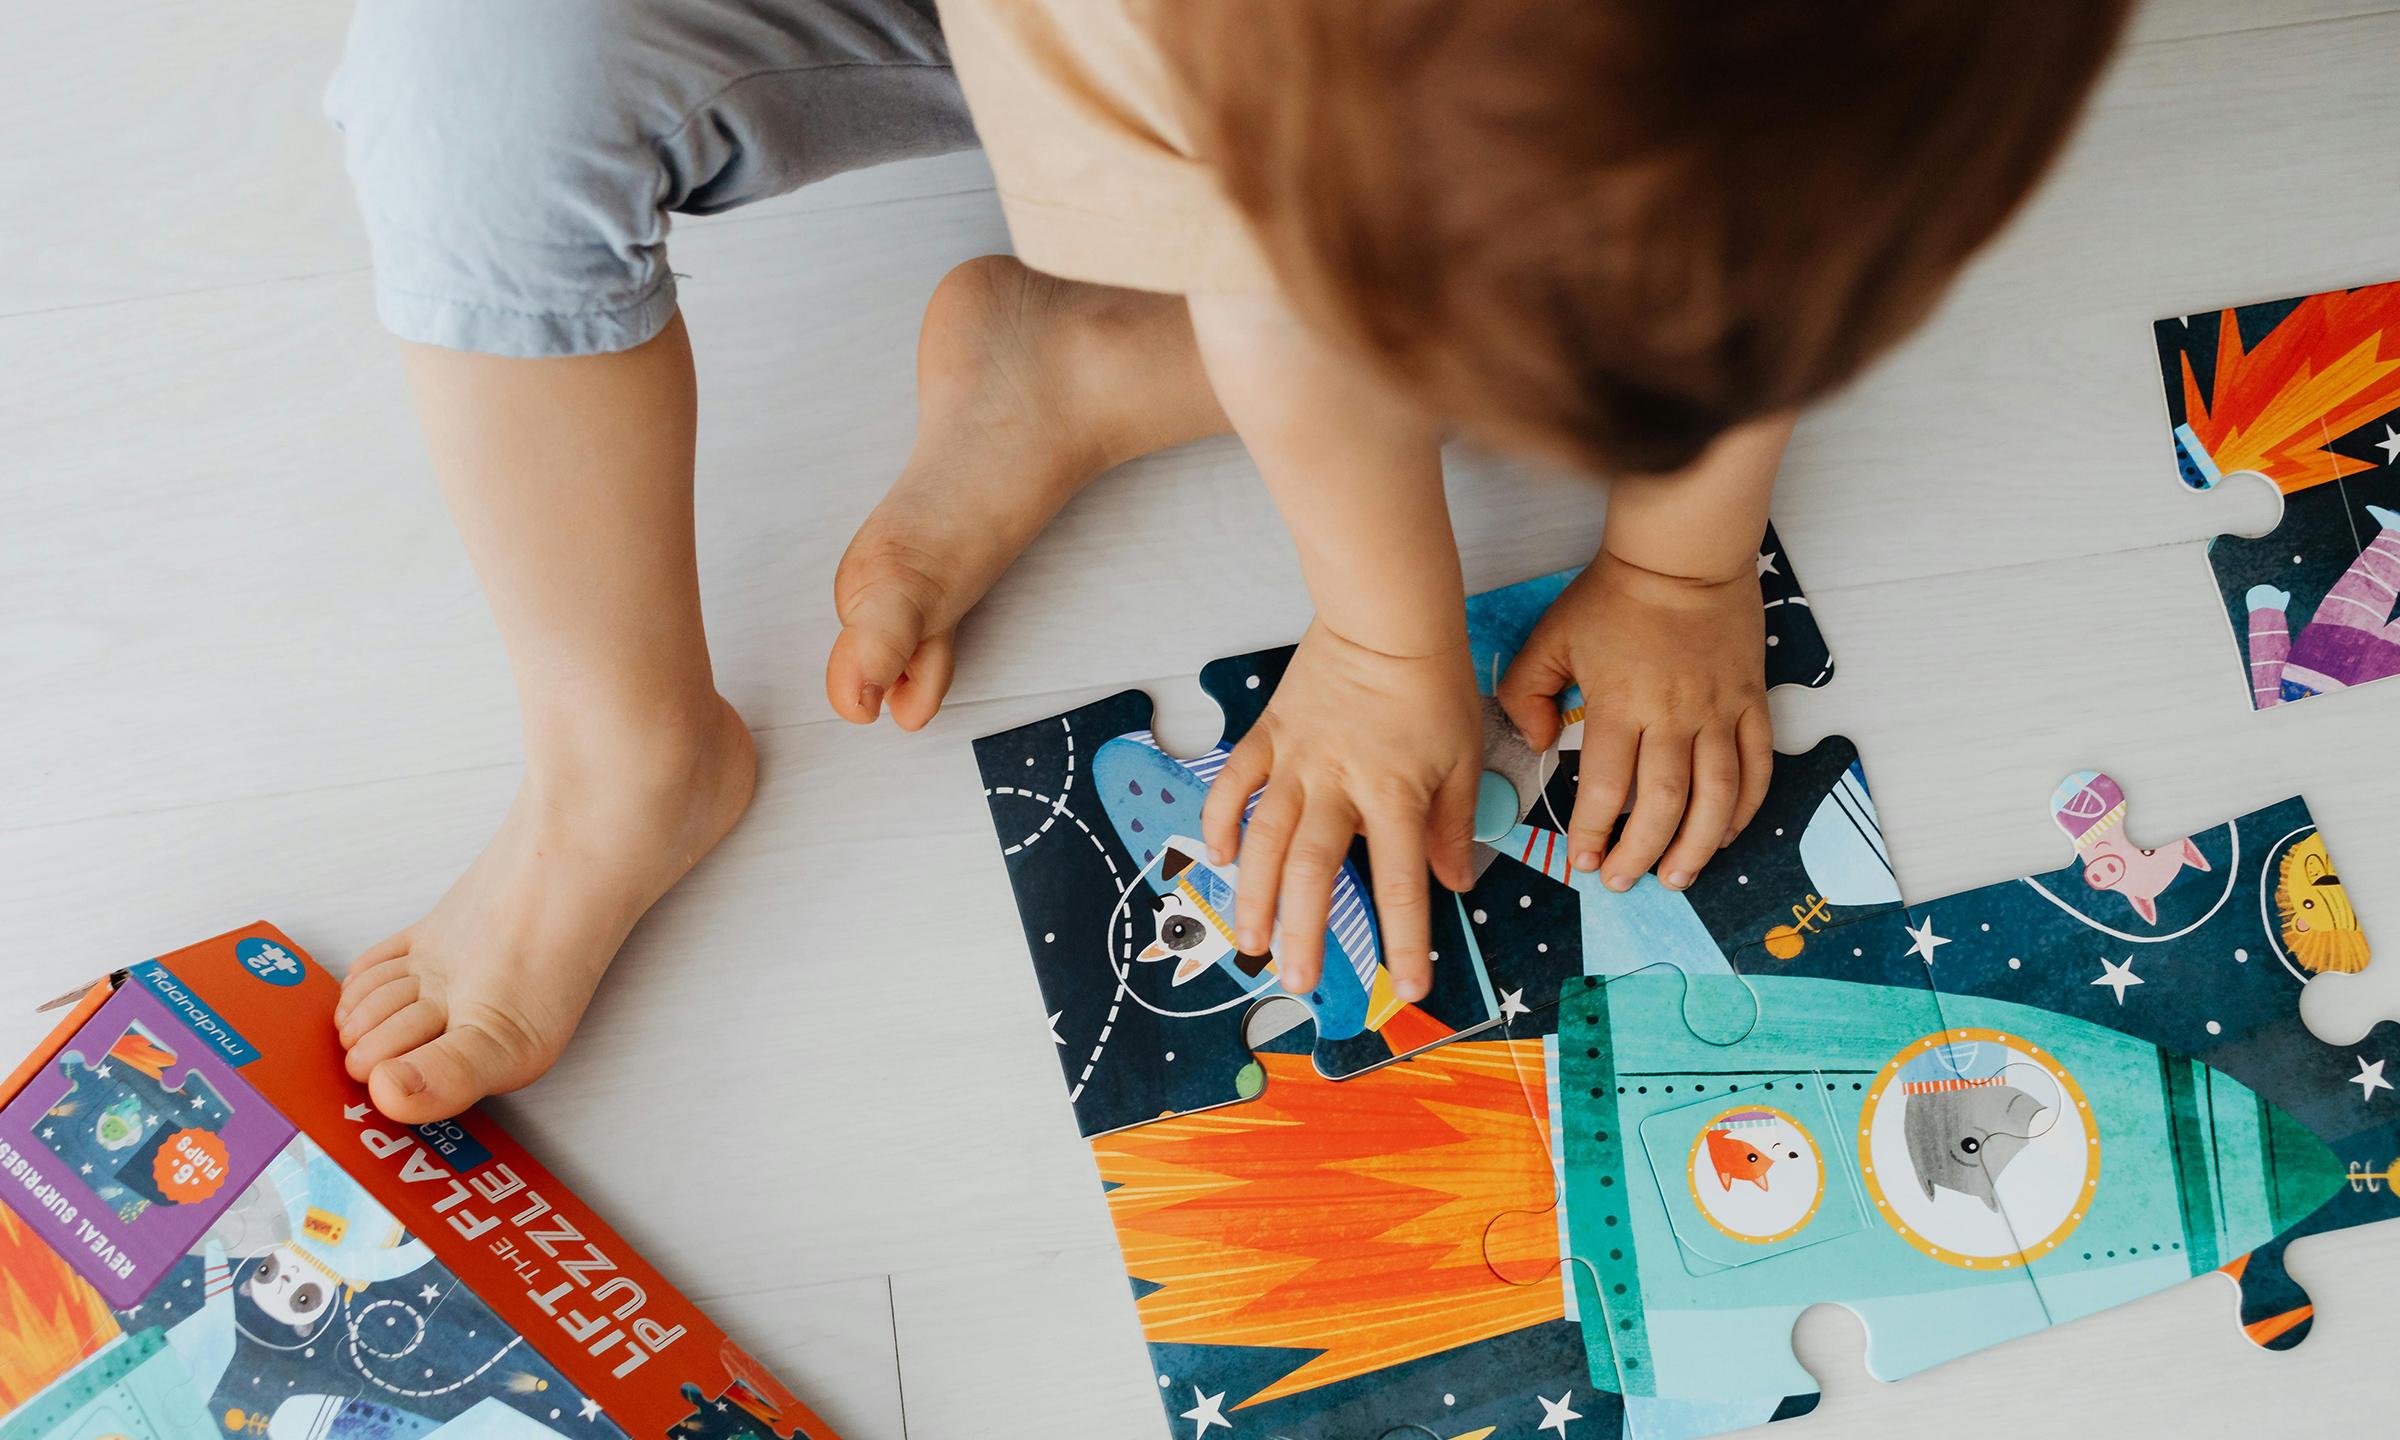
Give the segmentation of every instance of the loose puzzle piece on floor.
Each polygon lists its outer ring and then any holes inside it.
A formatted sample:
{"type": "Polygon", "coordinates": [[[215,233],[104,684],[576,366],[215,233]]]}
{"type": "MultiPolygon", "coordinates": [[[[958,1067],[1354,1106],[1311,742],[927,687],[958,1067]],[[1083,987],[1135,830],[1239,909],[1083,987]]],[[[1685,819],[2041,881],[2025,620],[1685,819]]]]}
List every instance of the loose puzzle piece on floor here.
{"type": "MultiPolygon", "coordinates": [[[[2385,1075],[2400,1046],[2388,1025],[2354,1048],[2323,1045],[2298,1020],[2298,989],[2314,974],[2363,969],[2367,948],[2327,847],[2295,799],[2170,846],[2142,848],[2126,835],[2121,791],[2097,773],[2070,777],[2052,807],[2077,859],[2059,871],[1905,906],[1854,750],[1836,737],[1778,763],[1765,807],[1686,894],[1647,882],[1622,895],[1577,883],[1554,838],[1573,799],[1556,756],[1493,765],[1515,800],[1478,819],[1494,855],[1440,932],[1436,977],[1477,976],[1496,1024],[1349,1077],[1327,1073],[1321,1039],[1292,1034],[1250,1050],[1230,1028],[1210,1063],[1250,1067],[1234,1104],[1146,1121],[1124,1104],[1158,1104],[1198,1017],[1152,1016],[1126,1051],[1108,1126],[1075,1093],[1108,1189],[1173,1433],[1291,1440],[1388,1435],[1699,1436],[1808,1412],[1816,1386],[1790,1353],[1790,1325],[1809,1303],[1840,1302],[1863,1317],[1872,1371],[1889,1379],[2219,1269],[2240,1285],[2242,1325],[2261,1345],[2295,1344],[2310,1313],[2281,1263],[2292,1237],[2400,1216],[2400,1098],[2385,1075]]],[[[1151,934],[1118,912],[1144,828],[1092,826],[1040,785],[1005,790],[1023,730],[979,749],[1048,1001],[1076,957],[1123,988],[1151,934]],[[1081,887],[1092,889],[1080,947],[1047,923],[1081,887]],[[1025,847],[1066,835],[1040,872],[1025,847]]],[[[1253,719],[1280,671],[1245,660],[1219,666],[1212,694],[1238,683],[1253,719]]],[[[1532,607],[1479,600],[1478,650],[1524,634],[1532,607]]],[[[1090,1054],[1064,1055],[1071,1088],[1093,1079],[1090,1054]]],[[[1130,695],[1099,721],[1138,721],[1147,711],[1130,695]]]]}
{"type": "MultiPolygon", "coordinates": [[[[1220,743],[1197,758],[1170,757],[1151,736],[1149,697],[1130,691],[976,742],[976,753],[1080,1127],[1085,1136],[1256,1096],[1265,1077],[1243,1036],[1252,1009],[1281,992],[1272,956],[1243,956],[1232,941],[1231,899],[1237,867],[1211,865],[1199,840],[1199,813],[1209,782],[1262,711],[1292,653],[1290,647],[1212,662],[1200,679],[1225,716],[1220,743]]],[[[1434,989],[1414,1004],[1398,1001],[1383,966],[1370,901],[1371,873],[1362,843],[1337,878],[1322,982],[1305,997],[1314,1065],[1326,1077],[1348,1077],[1493,1023],[1505,1004],[1492,974],[1471,960],[1466,916],[1474,902],[1433,907],[1434,989]]],[[[1758,556],[1770,683],[1823,684],[1831,660],[1772,529],[1758,556]]],[[[1487,709],[1487,746],[1497,768],[1522,754],[1517,777],[1485,786],[1494,839],[1573,777],[1573,733],[1547,756],[1533,757],[1494,706],[1487,709]]],[[[1487,691],[1573,570],[1476,597],[1469,609],[1480,682],[1487,691]]],[[[1527,959],[1528,984],[1539,991],[1546,959],[1527,959]]],[[[1571,913],[1571,894],[1530,920],[1571,913]]],[[[1568,720],[1580,722],[1579,699],[1569,694],[1568,720]]]]}
{"type": "Polygon", "coordinates": [[[2256,538],[2222,534],[2210,542],[2208,555],[2228,618],[2245,654],[2253,703],[2259,709],[2400,674],[2400,623],[2395,620],[2395,593],[2400,590],[2400,281],[2158,321],[2155,332],[2176,456],[2185,486],[2203,491],[2234,475],[2260,476],[2279,490],[2284,509],[2275,528],[2256,538]]]}
{"type": "Polygon", "coordinates": [[[36,1055],[0,1085],[0,1440],[624,1440],[830,1440],[831,1433],[711,1326],[568,1191],[479,1113],[416,1128],[385,1122],[341,1070],[330,1014],[339,985],[269,927],[255,926],[135,967],[91,988],[36,1055]]]}

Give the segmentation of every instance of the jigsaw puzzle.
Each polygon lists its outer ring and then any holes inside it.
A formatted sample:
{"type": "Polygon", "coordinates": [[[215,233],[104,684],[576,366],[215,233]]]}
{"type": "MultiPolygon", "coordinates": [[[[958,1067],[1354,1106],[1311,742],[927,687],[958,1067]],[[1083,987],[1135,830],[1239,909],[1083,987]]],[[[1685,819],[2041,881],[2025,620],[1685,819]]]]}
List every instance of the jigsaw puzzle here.
{"type": "Polygon", "coordinates": [[[2209,490],[2229,476],[2257,476],[2278,488],[2284,509],[2275,527],[2257,538],[2220,534],[2209,546],[2210,563],[2231,626],[2245,653],[2253,705],[2261,709],[2400,674],[2400,627],[2394,601],[2400,589],[2400,281],[2160,320],[2154,328],[2175,452],[2184,485],[2209,490]]]}
{"type": "MultiPolygon", "coordinates": [[[[1299,1440],[1543,1432],[1565,1440],[1706,1435],[1809,1412],[1816,1386],[1790,1353],[1791,1324],[1810,1303],[1843,1303],[1867,1324],[1870,1370],[1888,1380],[2216,1269],[2238,1284],[2243,1328],[2262,1346],[2296,1344],[2312,1312],[2281,1264],[2293,1237],[2400,1216],[2400,1120],[2384,1073],[2400,1052],[2389,1026],[2348,1050],[2318,1042],[2298,1020],[2301,985],[2367,965],[2366,941],[2325,842],[2296,798],[2166,846],[2139,845],[2115,782],[2091,771],[2070,777],[2050,800],[2069,865],[1920,904],[1905,904],[1855,749],[1837,736],[1777,763],[1761,812],[1685,893],[1647,879],[1621,895],[1587,883],[1564,864],[1573,755],[1533,755],[1492,715],[1479,878],[1440,921],[1429,1022],[1362,1052],[1328,1045],[1327,1029],[1378,1013],[1371,970],[1339,997],[1310,996],[1314,1023],[1251,1046],[1240,1024],[1274,981],[1220,943],[1221,874],[1170,895],[1192,866],[1166,813],[1195,812],[1214,761],[1174,763],[1146,735],[1147,701],[1132,693],[978,743],[978,756],[1076,1112],[1098,1161],[1174,1435],[1299,1440]],[[1107,805],[1099,761],[1074,770],[1066,734],[1141,746],[1139,776],[1186,786],[1151,809],[1107,805]]],[[[1470,633],[1487,690],[1559,583],[1554,577],[1471,599],[1470,633]]],[[[1273,655],[1220,662],[1203,674],[1234,742],[1259,713],[1281,667],[1273,655]]],[[[1373,918],[1353,873],[1354,914],[1335,933],[1354,962],[1372,954],[1373,918]]]]}
{"type": "Polygon", "coordinates": [[[422,1128],[389,1125],[342,1072],[329,1016],[338,985],[271,928],[255,926],[132,969],[91,989],[43,1049],[0,1088],[0,1440],[617,1440],[630,1435],[695,1440],[831,1440],[829,1430],[692,1309],[567,1191],[478,1113],[422,1128]]]}

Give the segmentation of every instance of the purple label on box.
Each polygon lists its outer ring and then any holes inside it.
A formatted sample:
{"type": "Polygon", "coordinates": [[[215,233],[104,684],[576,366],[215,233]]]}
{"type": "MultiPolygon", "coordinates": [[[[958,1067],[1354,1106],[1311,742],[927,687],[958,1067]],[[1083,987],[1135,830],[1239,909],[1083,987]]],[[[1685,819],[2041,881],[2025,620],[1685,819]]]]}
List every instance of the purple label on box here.
{"type": "Polygon", "coordinates": [[[294,1135],[293,1127],[246,1083],[186,1021],[145,986],[127,983],[102,1005],[44,1070],[0,1112],[0,1197],[117,1309],[137,1304],[294,1135]]]}

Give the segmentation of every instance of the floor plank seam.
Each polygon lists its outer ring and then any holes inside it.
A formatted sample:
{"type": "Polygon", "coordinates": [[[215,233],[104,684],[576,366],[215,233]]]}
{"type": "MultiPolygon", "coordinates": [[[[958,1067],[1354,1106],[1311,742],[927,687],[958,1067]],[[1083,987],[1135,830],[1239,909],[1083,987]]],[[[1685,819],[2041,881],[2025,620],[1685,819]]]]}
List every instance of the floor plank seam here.
{"type": "Polygon", "coordinates": [[[159,302],[251,290],[286,284],[305,284],[323,280],[369,274],[372,267],[362,264],[331,269],[292,272],[288,274],[244,280],[228,281],[179,289],[140,293],[19,310],[0,311],[0,323],[130,305],[151,305],[159,302]]]}
{"type": "Polygon", "coordinates": [[[906,1440],[909,1428],[905,1384],[905,1364],[901,1354],[897,1312],[896,1284],[893,1276],[887,1273],[884,1277],[887,1291],[887,1315],[891,1332],[896,1401],[903,1440],[906,1440]]]}
{"type": "Polygon", "coordinates": [[[2124,47],[2124,54],[2164,46],[2221,39],[2232,36],[2254,36],[2279,31],[2378,21],[2400,14],[2400,5],[2344,15],[2275,21],[2251,25],[2238,25],[2183,34],[2131,39],[2124,47]]]}

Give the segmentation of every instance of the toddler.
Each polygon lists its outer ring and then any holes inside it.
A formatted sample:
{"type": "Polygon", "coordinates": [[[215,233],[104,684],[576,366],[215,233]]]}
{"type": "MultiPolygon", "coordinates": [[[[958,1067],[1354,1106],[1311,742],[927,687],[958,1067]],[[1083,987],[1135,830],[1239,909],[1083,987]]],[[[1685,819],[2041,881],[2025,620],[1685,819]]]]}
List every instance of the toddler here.
{"type": "Polygon", "coordinates": [[[665,248],[670,214],[718,212],[851,167],[984,143],[1018,253],[961,265],[930,298],[920,342],[916,446],[838,567],[828,699],[849,720],[927,724],[950,683],[958,622],[1019,551],[1085,483],[1127,458],[1230,429],[1244,441],[1294,537],[1316,614],[1278,691],[1211,791],[1204,837],[1218,863],[1240,862],[1236,936],[1301,991],[1315,982],[1333,873],[1363,833],[1394,987],[1411,1000],[1426,989],[1430,884],[1467,885],[1481,727],[1436,444],[1446,426],[1615,475],[1601,551],[1549,612],[1499,687],[1504,708],[1538,748],[1559,732],[1553,694],[1578,683],[1589,699],[1571,863],[1621,890],[1651,869],[1680,888],[1756,811],[1772,764],[1753,553],[1792,416],[1910,329],[2049,163],[2122,24],[2127,0],[1998,5],[1888,0],[1806,6],[1757,0],[989,0],[895,0],[359,0],[348,56],[329,93],[374,250],[380,315],[400,339],[437,474],[498,621],[521,692],[528,773],[492,844],[426,917],[354,962],[338,1014],[350,1068],[392,1118],[426,1122],[536,1078],[557,1057],[630,927],[743,813],[754,779],[750,734],[714,688],[692,550],[694,375],[665,248]]]}

